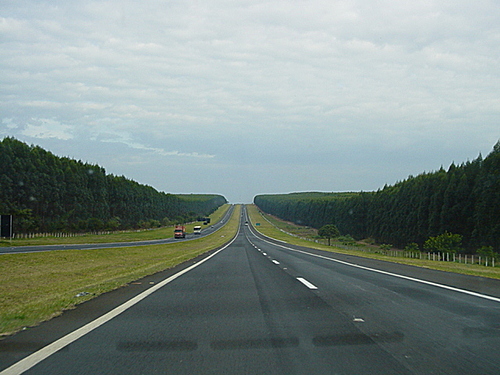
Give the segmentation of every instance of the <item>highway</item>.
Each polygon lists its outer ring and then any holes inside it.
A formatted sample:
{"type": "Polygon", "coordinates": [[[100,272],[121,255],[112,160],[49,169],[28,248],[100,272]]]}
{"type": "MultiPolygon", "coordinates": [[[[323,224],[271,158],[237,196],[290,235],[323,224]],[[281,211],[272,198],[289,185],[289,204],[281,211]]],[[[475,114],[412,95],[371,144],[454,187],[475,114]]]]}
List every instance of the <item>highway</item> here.
{"type": "Polygon", "coordinates": [[[498,374],[500,367],[500,281],[457,275],[292,246],[264,238],[245,225],[243,218],[238,235],[230,245],[173,269],[154,275],[85,303],[55,319],[0,341],[0,375],[16,374],[354,374],[498,374]]]}
{"type": "Polygon", "coordinates": [[[185,239],[176,239],[172,237],[163,239],[127,242],[101,243],[77,244],[53,245],[25,246],[18,246],[0,247],[0,254],[26,253],[46,251],[69,250],[88,250],[110,248],[143,246],[163,244],[189,240],[196,239],[210,234],[221,228],[231,216],[234,206],[231,206],[227,211],[222,220],[209,226],[204,226],[200,235],[196,235],[192,233],[187,234],[185,239]]]}

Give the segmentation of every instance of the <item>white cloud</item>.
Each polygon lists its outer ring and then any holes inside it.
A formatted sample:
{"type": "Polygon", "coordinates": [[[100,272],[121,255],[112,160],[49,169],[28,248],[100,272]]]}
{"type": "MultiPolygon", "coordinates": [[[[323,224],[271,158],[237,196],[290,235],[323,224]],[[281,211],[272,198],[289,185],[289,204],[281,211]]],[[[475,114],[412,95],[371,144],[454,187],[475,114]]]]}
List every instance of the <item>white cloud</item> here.
{"type": "Polygon", "coordinates": [[[2,124],[7,130],[10,129],[17,129],[18,127],[19,126],[15,123],[14,123],[12,118],[3,118],[2,120],[2,124]]]}
{"type": "Polygon", "coordinates": [[[28,123],[24,130],[20,133],[23,135],[35,138],[55,138],[61,140],[68,140],[73,138],[73,135],[71,133],[71,127],[67,125],[59,123],[60,122],[50,119],[32,119],[32,123],[28,123]]]}
{"type": "Polygon", "coordinates": [[[176,156],[180,157],[201,158],[212,158],[216,155],[202,154],[195,152],[180,152],[176,150],[170,151],[161,148],[147,147],[143,145],[137,143],[129,142],[124,142],[131,148],[148,152],[152,152],[159,155],[164,156],[176,156]]]}

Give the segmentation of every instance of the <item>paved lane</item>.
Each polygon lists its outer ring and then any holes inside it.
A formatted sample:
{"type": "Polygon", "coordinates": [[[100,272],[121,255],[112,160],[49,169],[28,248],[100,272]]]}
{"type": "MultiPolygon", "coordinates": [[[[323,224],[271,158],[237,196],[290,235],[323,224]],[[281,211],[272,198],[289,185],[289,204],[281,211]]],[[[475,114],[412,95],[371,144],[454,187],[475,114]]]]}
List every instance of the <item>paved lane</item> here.
{"type": "MultiPolygon", "coordinates": [[[[249,240],[264,254],[267,259],[292,277],[305,279],[314,286],[314,293],[325,302],[356,322],[363,336],[349,337],[354,341],[358,340],[364,346],[369,338],[414,374],[498,374],[500,363],[498,352],[500,345],[500,281],[434,271],[353,257],[308,250],[283,244],[270,246],[269,240],[249,233],[249,240]]],[[[326,334],[321,338],[326,342],[337,343],[339,339],[337,334],[330,336],[326,334]]]]}
{"type": "MultiPolygon", "coordinates": [[[[495,301],[408,280],[285,249],[258,238],[244,225],[240,234],[231,245],[195,268],[170,282],[125,311],[44,360],[25,373],[32,374],[497,374],[500,363],[494,352],[500,345],[500,303],[495,301]]],[[[64,321],[64,316],[49,323],[54,327],[58,319],[64,321]]],[[[87,307],[83,305],[77,309],[82,313],[87,307]]]]}

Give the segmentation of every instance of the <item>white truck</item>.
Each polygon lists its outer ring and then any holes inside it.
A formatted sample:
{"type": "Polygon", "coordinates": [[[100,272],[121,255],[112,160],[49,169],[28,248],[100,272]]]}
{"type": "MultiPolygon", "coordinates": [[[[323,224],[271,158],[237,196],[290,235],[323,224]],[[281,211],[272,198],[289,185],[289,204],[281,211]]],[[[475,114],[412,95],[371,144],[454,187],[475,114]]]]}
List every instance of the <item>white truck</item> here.
{"type": "Polygon", "coordinates": [[[201,234],[201,226],[194,226],[193,231],[193,233],[198,235],[201,234]]]}

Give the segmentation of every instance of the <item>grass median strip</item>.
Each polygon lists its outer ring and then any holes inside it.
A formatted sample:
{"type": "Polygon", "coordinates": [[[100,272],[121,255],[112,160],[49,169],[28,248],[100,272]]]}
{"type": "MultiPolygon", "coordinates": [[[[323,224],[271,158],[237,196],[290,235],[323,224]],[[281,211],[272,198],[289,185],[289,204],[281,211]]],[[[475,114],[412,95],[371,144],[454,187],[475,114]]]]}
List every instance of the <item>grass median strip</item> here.
{"type": "Polygon", "coordinates": [[[170,244],[124,248],[115,248],[96,250],[71,250],[35,253],[0,255],[0,335],[8,334],[59,315],[62,311],[105,292],[110,291],[140,278],[172,267],[225,244],[236,234],[240,215],[240,206],[237,206],[227,224],[221,230],[200,239],[170,244]]]}
{"type": "Polygon", "coordinates": [[[247,209],[252,223],[259,232],[269,237],[292,244],[311,248],[333,252],[358,256],[362,257],[382,260],[390,262],[434,269],[443,271],[491,278],[500,279],[500,267],[486,267],[478,265],[464,264],[452,262],[440,262],[421,259],[392,257],[377,253],[353,250],[346,250],[333,246],[329,246],[299,238],[290,235],[278,229],[279,226],[287,227],[287,222],[280,222],[274,218],[268,218],[266,214],[261,213],[255,205],[247,205],[247,209]],[[259,222],[258,226],[254,225],[259,222]]]}

